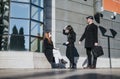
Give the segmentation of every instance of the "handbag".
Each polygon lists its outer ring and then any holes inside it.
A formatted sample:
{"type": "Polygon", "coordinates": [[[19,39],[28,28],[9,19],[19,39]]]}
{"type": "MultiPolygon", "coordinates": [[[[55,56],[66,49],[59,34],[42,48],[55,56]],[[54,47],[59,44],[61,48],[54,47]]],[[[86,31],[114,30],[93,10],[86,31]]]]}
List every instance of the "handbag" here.
{"type": "Polygon", "coordinates": [[[94,57],[98,57],[104,55],[103,49],[102,46],[95,46],[92,50],[94,57]]]}

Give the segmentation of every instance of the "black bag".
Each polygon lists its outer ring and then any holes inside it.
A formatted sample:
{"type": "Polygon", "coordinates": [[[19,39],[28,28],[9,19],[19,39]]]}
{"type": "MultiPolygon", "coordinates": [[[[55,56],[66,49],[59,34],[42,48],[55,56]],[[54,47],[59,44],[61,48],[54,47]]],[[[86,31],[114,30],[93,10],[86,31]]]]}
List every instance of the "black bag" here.
{"type": "Polygon", "coordinates": [[[92,50],[94,56],[97,57],[104,55],[103,49],[102,46],[95,46],[92,50]]]}

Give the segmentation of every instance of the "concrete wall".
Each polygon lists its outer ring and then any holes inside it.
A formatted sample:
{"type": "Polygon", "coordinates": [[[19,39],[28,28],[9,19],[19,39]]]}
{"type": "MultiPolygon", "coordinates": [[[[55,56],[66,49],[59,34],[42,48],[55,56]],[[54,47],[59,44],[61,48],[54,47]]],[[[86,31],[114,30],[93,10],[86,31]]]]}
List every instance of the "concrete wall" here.
{"type": "Polygon", "coordinates": [[[29,52],[25,52],[21,51],[23,52],[17,51],[2,51],[4,52],[0,52],[0,68],[8,68],[6,69],[11,68],[51,68],[51,66],[47,60],[44,54],[45,53],[39,53],[29,52]]]}
{"type": "MultiPolygon", "coordinates": [[[[82,67],[81,66],[84,61],[86,57],[86,52],[84,46],[84,40],[80,46],[78,43],[79,39],[83,33],[86,25],[86,17],[90,15],[94,15],[96,12],[97,11],[96,8],[97,6],[97,9],[100,9],[101,4],[97,3],[103,1],[101,0],[97,0],[99,2],[97,2],[96,2],[98,5],[95,5],[95,4],[95,0],[86,0],[88,1],[80,0],[44,0],[47,1],[47,8],[46,8],[48,12],[46,14],[48,17],[46,19],[47,28],[45,29],[50,29],[48,30],[52,31],[53,38],[52,38],[55,45],[55,47],[60,48],[60,49],[62,56],[65,56],[66,47],[62,45],[63,43],[67,41],[67,37],[66,36],[62,34],[62,29],[63,31],[64,26],[69,25],[69,24],[73,26],[74,30],[75,31],[77,35],[77,39],[75,45],[79,53],[80,57],[78,61],[78,67],[82,67]],[[50,13],[51,11],[51,15],[50,13]],[[50,18],[52,19],[49,19],[50,18]]],[[[115,61],[118,62],[120,57],[120,23],[120,16],[118,13],[115,20],[111,20],[111,18],[110,18],[113,13],[111,12],[104,11],[100,13],[104,14],[103,15],[103,18],[100,19],[100,24],[99,24],[95,22],[98,26],[102,26],[107,29],[108,34],[112,34],[110,33],[109,33],[109,29],[114,29],[117,33],[116,37],[114,38],[110,38],[110,49],[111,53],[112,65],[115,67],[120,67],[120,65],[115,63],[115,61]]],[[[108,42],[107,37],[102,36],[102,34],[100,30],[97,31],[99,31],[98,35],[99,39],[99,45],[103,46],[104,54],[104,56],[103,56],[98,59],[98,67],[109,67],[110,65],[108,55],[108,42]]]]}
{"type": "Polygon", "coordinates": [[[0,52],[0,68],[34,68],[33,59],[33,53],[24,52],[14,51],[4,52],[6,51],[2,52],[0,52]]]}
{"type": "MultiPolygon", "coordinates": [[[[44,22],[45,28],[44,26],[44,31],[51,31],[53,36],[52,38],[55,45],[55,47],[60,48],[61,53],[63,57],[68,63],[66,66],[69,67],[69,61],[68,60],[65,55],[66,47],[62,45],[63,43],[67,41],[67,37],[66,36],[62,34],[62,29],[63,31],[64,26],[69,25],[69,24],[73,26],[74,30],[75,31],[77,35],[77,39],[75,45],[78,51],[80,56],[76,67],[81,68],[86,58],[86,52],[84,48],[84,42],[83,40],[82,45],[78,45],[78,41],[82,34],[83,34],[86,24],[86,16],[93,15],[94,15],[95,11],[96,11],[94,5],[94,0],[86,0],[88,1],[80,0],[45,0],[45,6],[44,13],[45,15],[44,22]]],[[[50,64],[47,62],[46,58],[43,53],[26,52],[10,51],[8,52],[0,52],[0,68],[50,68],[50,64]]],[[[120,67],[119,61],[120,61],[120,21],[120,15],[117,15],[115,20],[111,20],[110,17],[113,13],[105,11],[103,11],[102,14],[103,14],[103,18],[101,18],[101,22],[102,23],[98,24],[95,22],[99,27],[99,25],[104,27],[105,28],[109,31],[109,29],[114,29],[117,33],[116,37],[114,38],[110,38],[111,54],[112,67],[120,67]]],[[[103,46],[104,50],[104,56],[103,56],[99,58],[98,59],[97,67],[102,68],[100,67],[109,68],[110,65],[108,55],[108,42],[106,37],[102,36],[102,35],[99,29],[99,44],[103,46]]],[[[108,34],[110,34],[109,32],[108,34]]]]}
{"type": "MultiPolygon", "coordinates": [[[[36,69],[41,68],[51,68],[51,66],[49,62],[47,60],[44,54],[45,53],[41,53],[27,52],[11,51],[8,52],[8,51],[4,52],[0,52],[0,70],[1,68],[3,69],[18,68],[25,68],[23,69],[30,68],[34,69],[38,68],[36,69]]],[[[109,58],[98,58],[97,68],[108,68],[110,67],[109,58]]],[[[78,60],[77,64],[77,68],[83,68],[81,67],[86,66],[86,61],[85,63],[86,58],[84,57],[80,57],[78,60]]],[[[112,68],[118,68],[120,67],[119,60],[120,62],[120,58],[114,58],[110,61],[112,61],[112,68]]],[[[67,68],[69,67],[69,62],[67,58],[65,57],[67,56],[62,56],[64,60],[66,60],[68,63],[66,64],[66,68],[67,68]]]]}
{"type": "MultiPolygon", "coordinates": [[[[82,34],[83,34],[86,24],[86,16],[93,15],[97,12],[96,7],[100,8],[100,5],[96,6],[94,0],[86,0],[88,1],[80,0],[55,0],[55,27],[56,25],[55,34],[55,43],[56,47],[60,48],[61,53],[64,57],[65,55],[66,47],[62,45],[63,43],[67,41],[67,37],[66,36],[62,34],[62,28],[63,30],[64,26],[69,25],[69,24],[73,26],[74,30],[75,31],[77,35],[77,39],[75,45],[79,53],[80,57],[78,61],[78,67],[82,67],[81,66],[83,62],[86,57],[86,52],[84,48],[84,42],[83,40],[82,45],[78,45],[78,41],[82,34]]],[[[114,29],[117,33],[116,37],[114,38],[110,38],[110,47],[112,63],[112,66],[116,67],[120,67],[120,65],[114,63],[118,61],[119,61],[120,55],[120,16],[118,13],[115,20],[111,20],[111,18],[110,18],[113,13],[105,11],[103,11],[102,14],[103,14],[103,18],[100,19],[100,24],[94,23],[98,25],[98,26],[102,26],[107,29],[107,32],[109,32],[109,28],[110,29],[114,29]]],[[[99,40],[99,45],[103,46],[104,54],[104,56],[100,57],[98,60],[98,67],[109,67],[110,65],[108,55],[108,42],[107,37],[102,36],[100,29],[98,34],[99,40]]],[[[103,0],[97,0],[100,2],[103,0]]]]}
{"type": "Polygon", "coordinates": [[[77,37],[76,44],[76,48],[79,49],[78,51],[81,56],[86,56],[85,53],[84,47],[84,43],[81,44],[83,45],[78,45],[78,41],[80,37],[84,31],[86,25],[86,21],[85,17],[89,15],[93,15],[94,11],[93,6],[93,0],[91,1],[87,0],[89,1],[86,2],[82,0],[56,0],[56,10],[55,8],[56,12],[55,10],[56,14],[56,36],[55,40],[56,38],[55,44],[56,42],[56,47],[60,48],[60,50],[63,56],[64,54],[65,56],[65,51],[66,47],[62,45],[65,41],[66,43],[67,38],[66,36],[62,34],[62,29],[63,31],[64,26],[69,25],[69,24],[73,26],[75,33],[76,31],[77,37]]]}
{"type": "Polygon", "coordinates": [[[44,0],[44,8],[45,6],[44,11],[44,31],[51,31],[52,25],[52,0],[44,0]]]}
{"type": "MultiPolygon", "coordinates": [[[[114,14],[111,12],[103,11],[102,14],[103,14],[103,18],[101,18],[101,23],[98,25],[102,26],[107,29],[107,32],[109,32],[109,28],[110,29],[114,29],[117,33],[118,34],[114,37],[116,38],[110,38],[110,43],[111,57],[114,58],[120,58],[120,52],[119,54],[120,50],[120,16],[118,13],[115,20],[111,20],[110,16],[111,18],[111,14],[112,15],[114,14]]],[[[107,56],[108,52],[107,50],[109,49],[107,49],[108,47],[107,43],[108,45],[107,41],[108,42],[106,37],[102,36],[101,32],[100,34],[99,32],[99,41],[100,43],[104,48],[105,53],[107,56]]],[[[111,33],[108,33],[108,35],[109,34],[111,33]]],[[[107,57],[106,55],[105,57],[107,57]]]]}
{"type": "MultiPolygon", "coordinates": [[[[55,27],[56,25],[55,34],[55,43],[56,47],[60,48],[60,50],[63,56],[64,54],[65,56],[65,51],[66,47],[63,46],[62,43],[66,42],[67,38],[66,36],[62,34],[62,30],[64,27],[65,26],[70,24],[71,25],[72,25],[77,35],[77,39],[75,44],[78,51],[81,57],[85,57],[86,55],[84,47],[84,42],[83,40],[82,45],[78,45],[78,41],[82,34],[83,34],[86,24],[86,16],[93,15],[94,15],[96,10],[95,9],[94,4],[94,0],[86,0],[88,1],[80,0],[55,0],[55,27]]],[[[102,14],[103,14],[103,18],[101,18],[101,22],[102,23],[98,24],[95,22],[95,25],[96,23],[99,27],[99,25],[104,27],[105,28],[109,31],[110,28],[115,30],[116,32],[117,30],[117,34],[115,38],[110,38],[111,55],[114,58],[119,58],[120,56],[120,27],[119,28],[120,22],[120,15],[117,15],[115,20],[111,20],[110,17],[113,13],[107,12],[108,11],[103,11],[102,14]]],[[[99,44],[103,46],[105,54],[104,56],[101,56],[107,58],[108,56],[108,45],[107,41],[108,42],[106,37],[102,36],[101,32],[100,31],[99,29],[99,44]]]]}

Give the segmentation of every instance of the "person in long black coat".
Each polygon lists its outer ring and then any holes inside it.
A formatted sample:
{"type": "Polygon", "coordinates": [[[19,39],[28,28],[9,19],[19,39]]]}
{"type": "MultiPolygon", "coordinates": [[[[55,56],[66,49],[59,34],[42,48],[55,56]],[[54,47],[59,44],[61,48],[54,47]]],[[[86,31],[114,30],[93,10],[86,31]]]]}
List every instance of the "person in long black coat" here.
{"type": "Polygon", "coordinates": [[[91,52],[93,48],[93,47],[98,45],[98,29],[97,24],[96,26],[93,22],[93,16],[89,16],[87,17],[86,17],[88,25],[87,25],[83,34],[79,41],[79,44],[81,44],[81,43],[85,38],[85,45],[87,56],[88,61],[88,65],[87,68],[96,68],[96,66],[97,58],[93,56],[91,55],[94,53],[91,53],[91,52]],[[93,61],[92,58],[92,57],[93,57],[93,61]]]}
{"type": "Polygon", "coordinates": [[[63,34],[66,35],[67,35],[67,42],[63,44],[67,46],[66,51],[66,57],[69,59],[70,63],[70,68],[76,68],[76,63],[74,62],[75,52],[75,45],[74,44],[76,40],[76,34],[73,29],[71,25],[69,25],[63,29],[63,34]]]}
{"type": "Polygon", "coordinates": [[[43,43],[44,47],[44,52],[47,59],[51,65],[53,69],[54,62],[53,51],[53,47],[54,49],[53,43],[51,39],[51,35],[50,32],[46,32],[44,35],[44,39],[43,43]]]}

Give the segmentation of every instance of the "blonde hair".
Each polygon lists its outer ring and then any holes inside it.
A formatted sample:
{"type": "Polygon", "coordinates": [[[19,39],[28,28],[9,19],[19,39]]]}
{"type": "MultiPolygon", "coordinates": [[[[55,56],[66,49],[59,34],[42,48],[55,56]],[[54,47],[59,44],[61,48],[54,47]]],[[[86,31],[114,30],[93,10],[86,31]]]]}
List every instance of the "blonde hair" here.
{"type": "Polygon", "coordinates": [[[49,37],[49,34],[51,32],[46,32],[45,34],[44,32],[44,39],[48,39],[48,41],[51,45],[52,43],[51,37],[49,37]]]}

